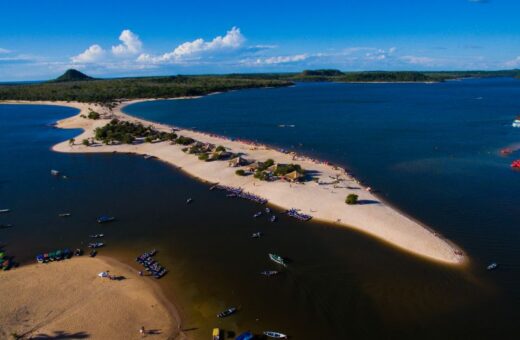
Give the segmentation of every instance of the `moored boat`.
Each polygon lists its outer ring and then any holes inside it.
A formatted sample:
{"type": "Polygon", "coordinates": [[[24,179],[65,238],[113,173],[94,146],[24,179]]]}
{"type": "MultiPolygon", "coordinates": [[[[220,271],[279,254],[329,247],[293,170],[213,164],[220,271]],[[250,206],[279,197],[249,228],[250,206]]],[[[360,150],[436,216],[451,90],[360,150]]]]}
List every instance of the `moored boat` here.
{"type": "Polygon", "coordinates": [[[259,274],[266,276],[267,277],[273,276],[278,274],[280,272],[273,270],[268,270],[267,271],[263,271],[259,274]]]}
{"type": "Polygon", "coordinates": [[[490,270],[494,270],[498,268],[498,264],[495,262],[491,263],[491,264],[487,266],[487,270],[492,271],[490,270]]]}
{"type": "Polygon", "coordinates": [[[51,175],[55,176],[59,176],[60,174],[61,173],[57,170],[52,169],[50,170],[51,174],[51,175]]]}
{"type": "Polygon", "coordinates": [[[186,204],[189,204],[193,201],[192,198],[189,198],[186,200],[186,204]]]}
{"type": "Polygon", "coordinates": [[[269,219],[269,220],[271,223],[276,222],[277,218],[275,215],[272,215],[269,219]]]}
{"type": "Polygon", "coordinates": [[[91,238],[100,238],[104,237],[104,234],[92,234],[88,236],[91,238]]]}
{"type": "Polygon", "coordinates": [[[254,214],[253,217],[254,218],[256,218],[262,215],[262,212],[258,212],[254,214]]]}
{"type": "Polygon", "coordinates": [[[273,338],[279,339],[283,339],[287,338],[287,335],[284,334],[279,332],[273,331],[264,331],[263,334],[268,337],[273,338]]]}
{"type": "Polygon", "coordinates": [[[104,243],[102,242],[93,242],[88,244],[88,247],[94,249],[99,248],[104,246],[104,243]]]}
{"type": "Polygon", "coordinates": [[[89,254],[90,257],[95,257],[97,255],[97,251],[94,249],[92,249],[89,254]]]}
{"type": "Polygon", "coordinates": [[[287,266],[287,264],[286,260],[282,257],[278,255],[270,253],[269,256],[270,259],[274,262],[284,266],[287,266]]]}
{"type": "Polygon", "coordinates": [[[512,126],[512,127],[519,128],[520,128],[520,116],[519,116],[513,121],[512,126]]]}
{"type": "Polygon", "coordinates": [[[111,222],[115,220],[115,217],[104,215],[97,217],[97,223],[104,223],[111,222]]]}
{"type": "Polygon", "coordinates": [[[516,160],[511,163],[511,167],[514,169],[520,169],[520,159],[518,160],[516,160]]]}
{"type": "Polygon", "coordinates": [[[61,217],[67,217],[71,216],[71,213],[59,213],[58,216],[61,217]]]}
{"type": "Polygon", "coordinates": [[[231,307],[217,314],[218,319],[219,318],[223,318],[231,315],[237,312],[238,309],[235,307],[231,307]]]}
{"type": "Polygon", "coordinates": [[[261,232],[257,232],[253,233],[251,237],[254,238],[259,238],[263,235],[262,234],[261,232]]]}
{"type": "Polygon", "coordinates": [[[11,211],[10,209],[0,209],[0,213],[7,213],[11,211]]]}

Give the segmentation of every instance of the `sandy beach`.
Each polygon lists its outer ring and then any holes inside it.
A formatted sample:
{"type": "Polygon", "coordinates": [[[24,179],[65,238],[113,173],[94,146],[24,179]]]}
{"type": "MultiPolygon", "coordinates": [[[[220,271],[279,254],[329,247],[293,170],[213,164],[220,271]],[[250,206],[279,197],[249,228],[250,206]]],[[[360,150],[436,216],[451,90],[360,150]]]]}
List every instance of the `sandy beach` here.
{"type": "Polygon", "coordinates": [[[144,337],[158,339],[185,338],[179,331],[179,322],[173,308],[149,278],[139,277],[136,272],[129,267],[114,260],[104,257],[91,258],[84,256],[58,262],[27,265],[1,274],[0,297],[1,302],[0,315],[0,338],[4,339],[13,338],[13,334],[29,339],[139,339],[143,338],[139,331],[142,326],[150,333],[144,337]],[[98,273],[108,270],[113,275],[125,277],[121,281],[98,277],[98,273]]]}
{"type": "Polygon", "coordinates": [[[233,141],[227,138],[180,128],[176,133],[204,143],[210,143],[223,146],[233,153],[241,153],[247,160],[264,161],[270,158],[280,164],[299,163],[304,170],[314,172],[318,178],[317,182],[312,181],[301,184],[293,184],[281,181],[267,182],[255,179],[251,176],[240,177],[235,174],[237,168],[229,167],[227,161],[202,162],[195,156],[182,152],[182,145],[172,145],[168,142],[115,145],[104,145],[99,143],[89,146],[80,145],[83,139],[92,138],[96,127],[104,126],[113,118],[143,123],[161,131],[171,131],[172,126],[145,121],[122,113],[122,107],[139,101],[128,101],[121,103],[111,111],[95,104],[66,102],[28,102],[34,104],[62,105],[76,108],[81,111],[78,115],[59,121],[56,125],[61,128],[80,128],[84,130],[82,134],[76,137],[76,143],[71,146],[67,140],[54,146],[53,150],[58,152],[83,153],[119,152],[154,156],[201,180],[239,188],[267,199],[269,203],[284,209],[295,208],[317,220],[325,221],[364,232],[402,250],[431,260],[453,265],[467,263],[467,258],[458,247],[431,229],[387,204],[360,183],[344,169],[300,155],[287,154],[264,145],[256,145],[243,141],[233,141]],[[345,197],[351,193],[358,195],[361,204],[353,205],[345,205],[345,197]],[[102,119],[94,120],[81,118],[88,113],[89,108],[102,113],[102,119]]]}

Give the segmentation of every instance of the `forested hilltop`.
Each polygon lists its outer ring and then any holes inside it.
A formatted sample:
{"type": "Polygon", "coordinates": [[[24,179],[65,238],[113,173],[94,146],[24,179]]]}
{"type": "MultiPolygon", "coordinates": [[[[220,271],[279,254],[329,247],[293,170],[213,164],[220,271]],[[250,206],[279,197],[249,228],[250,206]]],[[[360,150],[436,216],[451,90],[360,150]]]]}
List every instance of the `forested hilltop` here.
{"type": "Polygon", "coordinates": [[[214,92],[251,88],[287,86],[293,84],[291,80],[276,79],[269,77],[250,77],[230,75],[172,76],[132,78],[95,79],[75,70],[68,70],[65,74],[52,81],[32,84],[12,85],[0,85],[0,100],[36,100],[94,102],[108,104],[120,99],[167,98],[203,95],[214,92]]]}
{"type": "Polygon", "coordinates": [[[324,69],[320,70],[307,70],[300,73],[254,73],[248,74],[173,76],[129,78],[97,79],[88,76],[76,70],[69,70],[59,77],[50,81],[31,84],[9,85],[0,85],[0,100],[34,100],[95,102],[109,104],[121,99],[162,98],[168,98],[203,95],[214,92],[251,88],[288,86],[295,82],[310,81],[343,82],[436,82],[454,79],[476,77],[513,77],[520,78],[520,70],[484,71],[419,72],[407,71],[386,72],[382,71],[358,72],[344,72],[333,69],[324,69]]]}

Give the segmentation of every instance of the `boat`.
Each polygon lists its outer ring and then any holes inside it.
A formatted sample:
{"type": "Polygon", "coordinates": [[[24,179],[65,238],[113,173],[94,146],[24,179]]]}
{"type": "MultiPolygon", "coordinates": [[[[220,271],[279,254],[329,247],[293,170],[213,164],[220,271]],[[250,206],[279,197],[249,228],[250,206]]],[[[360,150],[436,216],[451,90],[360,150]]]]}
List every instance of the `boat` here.
{"type": "Polygon", "coordinates": [[[220,329],[218,328],[213,328],[212,335],[212,340],[220,340],[220,329]]]}
{"type": "Polygon", "coordinates": [[[487,270],[490,270],[488,271],[494,270],[498,268],[498,264],[494,262],[492,263],[491,264],[487,266],[487,270]]]}
{"type": "Polygon", "coordinates": [[[235,307],[231,307],[217,314],[218,319],[219,318],[223,318],[231,315],[237,312],[238,309],[235,307]]]}
{"type": "Polygon", "coordinates": [[[83,250],[79,248],[77,248],[74,252],[74,256],[82,256],[83,254],[83,250]]]}
{"type": "Polygon", "coordinates": [[[144,159],[154,159],[155,157],[156,156],[146,154],[145,156],[144,154],[144,159]]]}
{"type": "Polygon", "coordinates": [[[7,213],[11,211],[10,209],[0,209],[0,213],[7,213]]]}
{"type": "Polygon", "coordinates": [[[513,153],[513,149],[509,148],[504,148],[500,150],[500,154],[503,156],[507,156],[513,153]]]}
{"type": "Polygon", "coordinates": [[[186,200],[186,204],[189,204],[193,201],[192,198],[189,198],[186,200]]]}
{"type": "Polygon", "coordinates": [[[263,334],[268,337],[273,338],[282,339],[286,339],[287,337],[288,336],[284,334],[279,332],[273,331],[264,331],[263,334]]]}
{"type": "Polygon", "coordinates": [[[97,251],[94,249],[92,249],[89,254],[90,257],[95,257],[97,255],[97,251]]]}
{"type": "Polygon", "coordinates": [[[268,215],[269,214],[271,213],[271,209],[267,207],[266,206],[265,211],[268,215]]]}
{"type": "Polygon", "coordinates": [[[115,217],[103,215],[97,218],[97,223],[105,223],[110,222],[115,220],[115,217]]]}
{"type": "Polygon", "coordinates": [[[517,117],[516,117],[512,124],[512,127],[519,128],[520,128],[520,116],[519,116],[517,117]]]}
{"type": "Polygon", "coordinates": [[[518,160],[516,160],[511,163],[511,167],[514,169],[520,169],[520,159],[518,160]]]}
{"type": "Polygon", "coordinates": [[[270,253],[269,256],[270,259],[274,262],[281,265],[286,266],[287,266],[287,264],[283,257],[280,256],[275,254],[270,253]]]}
{"type": "Polygon", "coordinates": [[[272,215],[269,219],[269,221],[273,223],[274,222],[278,219],[277,218],[275,215],[272,215]]]}
{"type": "Polygon", "coordinates": [[[254,218],[256,218],[262,215],[262,212],[258,212],[254,214],[253,217],[254,218]]]}
{"type": "Polygon", "coordinates": [[[266,277],[270,277],[278,274],[280,272],[273,270],[266,270],[268,271],[263,271],[259,274],[266,276],[266,277]]]}
{"type": "Polygon", "coordinates": [[[71,216],[71,213],[61,213],[57,215],[60,217],[67,217],[71,216]]]}
{"type": "Polygon", "coordinates": [[[93,234],[88,236],[91,238],[100,238],[104,237],[104,234],[93,234]]]}
{"type": "Polygon", "coordinates": [[[45,261],[43,254],[38,254],[36,257],[37,262],[40,263],[44,263],[44,259],[45,261]]]}
{"type": "Polygon", "coordinates": [[[261,232],[257,232],[253,233],[251,237],[254,238],[259,238],[263,235],[262,234],[261,232]]]}
{"type": "Polygon", "coordinates": [[[55,176],[59,176],[60,174],[61,173],[57,170],[52,169],[51,172],[50,170],[51,175],[55,176]]]}
{"type": "Polygon", "coordinates": [[[94,249],[99,248],[104,246],[104,243],[102,242],[93,242],[88,244],[88,247],[94,249]]]}
{"type": "Polygon", "coordinates": [[[10,259],[9,258],[5,258],[1,263],[0,265],[1,269],[5,271],[10,269],[12,265],[12,263],[10,259]]]}
{"type": "Polygon", "coordinates": [[[249,331],[242,333],[235,338],[235,340],[250,340],[254,339],[254,335],[249,331]]]}
{"type": "Polygon", "coordinates": [[[6,229],[11,228],[14,226],[11,224],[0,224],[0,229],[6,229]]]}

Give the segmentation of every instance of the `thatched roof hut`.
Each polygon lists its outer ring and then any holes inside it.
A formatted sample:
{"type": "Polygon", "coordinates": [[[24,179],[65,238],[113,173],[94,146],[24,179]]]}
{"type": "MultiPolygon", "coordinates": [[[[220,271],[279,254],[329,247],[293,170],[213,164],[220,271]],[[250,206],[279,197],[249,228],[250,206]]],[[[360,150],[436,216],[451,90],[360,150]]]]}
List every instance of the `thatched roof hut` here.
{"type": "Polygon", "coordinates": [[[300,173],[296,171],[294,171],[285,175],[284,178],[289,181],[292,182],[300,181],[303,177],[304,176],[300,173]]]}
{"type": "Polygon", "coordinates": [[[239,156],[234,158],[230,160],[229,161],[229,166],[232,167],[237,167],[247,165],[249,162],[245,159],[239,156]]]}

